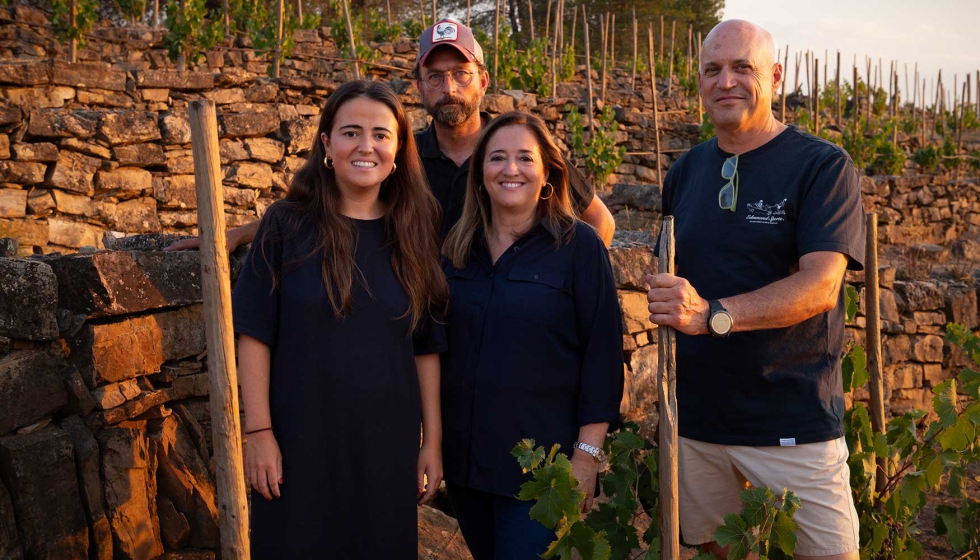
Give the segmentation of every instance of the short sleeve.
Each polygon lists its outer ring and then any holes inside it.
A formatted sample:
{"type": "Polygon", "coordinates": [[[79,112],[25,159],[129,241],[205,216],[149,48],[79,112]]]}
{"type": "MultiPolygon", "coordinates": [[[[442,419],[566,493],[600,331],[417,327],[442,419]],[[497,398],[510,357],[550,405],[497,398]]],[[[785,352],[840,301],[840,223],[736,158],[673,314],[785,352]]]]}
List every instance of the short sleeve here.
{"type": "Polygon", "coordinates": [[[590,181],[569,161],[565,158],[565,163],[568,170],[568,177],[571,201],[573,209],[577,215],[581,215],[592,203],[595,196],[595,191],[590,181]]]}
{"type": "Polygon", "coordinates": [[[622,319],[614,280],[608,254],[600,239],[591,229],[579,227],[573,242],[576,243],[573,292],[576,310],[578,334],[584,349],[581,361],[580,391],[577,408],[578,426],[594,423],[608,422],[613,430],[622,423],[619,409],[622,398],[624,381],[622,341],[622,319]]]}
{"type": "Polygon", "coordinates": [[[858,174],[851,161],[845,154],[836,153],[819,167],[808,191],[802,195],[798,219],[797,236],[797,248],[800,256],[813,252],[824,251],[840,252],[848,257],[848,269],[862,270],[865,256],[866,238],[866,223],[861,198],[858,174]]]}
{"type": "Polygon", "coordinates": [[[259,340],[270,347],[274,345],[277,337],[279,316],[279,289],[274,287],[274,274],[278,274],[282,267],[282,239],[279,233],[280,227],[278,213],[273,207],[268,210],[260,223],[255,239],[250,248],[233,293],[232,301],[234,329],[236,333],[248,335],[259,340]]]}
{"type": "Polygon", "coordinates": [[[445,320],[442,313],[430,312],[417,328],[413,334],[414,355],[438,354],[448,350],[448,345],[445,327],[445,320]]]}

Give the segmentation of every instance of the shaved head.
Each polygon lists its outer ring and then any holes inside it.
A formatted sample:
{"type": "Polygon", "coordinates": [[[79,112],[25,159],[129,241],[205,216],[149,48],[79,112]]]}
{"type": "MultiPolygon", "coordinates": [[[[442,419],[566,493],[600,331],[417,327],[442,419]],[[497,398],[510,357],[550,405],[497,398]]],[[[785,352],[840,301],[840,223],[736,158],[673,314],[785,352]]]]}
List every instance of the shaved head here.
{"type": "Polygon", "coordinates": [[[771,65],[776,63],[776,49],[774,39],[770,32],[760,26],[744,20],[733,19],[722,22],[715,26],[704,39],[699,66],[703,67],[706,52],[720,40],[729,39],[751,45],[751,49],[761,62],[771,65]]]}

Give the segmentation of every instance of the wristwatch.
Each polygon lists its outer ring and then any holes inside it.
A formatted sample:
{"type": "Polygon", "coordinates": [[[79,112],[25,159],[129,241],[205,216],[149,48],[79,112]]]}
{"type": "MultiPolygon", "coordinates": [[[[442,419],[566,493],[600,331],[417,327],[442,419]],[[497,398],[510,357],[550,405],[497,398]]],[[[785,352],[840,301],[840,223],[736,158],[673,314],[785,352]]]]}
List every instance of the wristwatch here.
{"type": "Polygon", "coordinates": [[[709,300],[709,307],[710,313],[707,325],[708,329],[711,335],[715,337],[722,338],[727,337],[733,329],[733,320],[730,314],[722,305],[719,300],[709,300]]]}
{"type": "Polygon", "coordinates": [[[595,461],[600,464],[605,462],[607,458],[605,453],[602,448],[581,442],[577,441],[573,445],[573,449],[578,449],[592,456],[595,461]]]}

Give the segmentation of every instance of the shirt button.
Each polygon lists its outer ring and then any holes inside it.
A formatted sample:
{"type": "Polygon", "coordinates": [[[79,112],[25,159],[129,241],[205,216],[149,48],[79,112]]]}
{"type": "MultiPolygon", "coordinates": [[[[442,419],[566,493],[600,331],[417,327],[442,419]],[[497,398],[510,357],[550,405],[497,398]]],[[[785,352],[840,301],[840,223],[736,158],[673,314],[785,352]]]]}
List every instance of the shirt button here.
{"type": "Polygon", "coordinates": [[[535,279],[538,279],[539,276],[536,274],[534,276],[535,279]]]}

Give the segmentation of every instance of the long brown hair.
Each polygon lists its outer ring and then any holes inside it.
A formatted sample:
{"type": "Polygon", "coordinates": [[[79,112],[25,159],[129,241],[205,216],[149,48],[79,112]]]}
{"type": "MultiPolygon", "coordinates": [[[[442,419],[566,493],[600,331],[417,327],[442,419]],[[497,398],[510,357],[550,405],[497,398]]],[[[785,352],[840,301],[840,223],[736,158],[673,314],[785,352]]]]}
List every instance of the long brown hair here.
{"type": "Polygon", "coordinates": [[[568,170],[560,150],[553,140],[542,119],[534,115],[515,111],[502,114],[489,123],[483,130],[470,161],[470,167],[461,219],[450,231],[443,246],[443,253],[456,268],[464,268],[468,262],[473,243],[478,234],[488,232],[492,217],[490,201],[483,184],[484,162],[489,141],[496,132],[507,126],[523,126],[534,135],[541,153],[548,183],[553,186],[553,194],[548,198],[539,199],[536,210],[536,220],[543,220],[555,237],[556,247],[569,242],[574,235],[576,218],[572,210],[568,184],[568,170]]]}
{"type": "MultiPolygon", "coordinates": [[[[354,261],[357,233],[353,220],[341,214],[341,197],[333,170],[324,167],[325,150],[320,138],[321,132],[330,135],[338,109],[348,101],[362,97],[382,103],[391,110],[397,121],[398,150],[395,156],[396,169],[381,185],[379,196],[385,207],[384,226],[386,241],[392,248],[392,267],[411,301],[406,315],[410,315],[413,332],[432,309],[443,309],[448,298],[448,291],[438,258],[438,226],[441,214],[438,203],[428,187],[409,122],[402,105],[390,87],[382,83],[359,80],[345,83],[330,95],[324,108],[307,162],[294,175],[286,198],[280,204],[293,211],[283,213],[283,226],[277,237],[288,238],[295,234],[304,220],[312,220],[318,235],[305,259],[322,252],[322,277],[334,315],[340,320],[351,311],[351,292],[356,271],[363,285],[364,280],[354,261]]],[[[279,277],[271,264],[266,260],[274,279],[279,277]]],[[[262,239],[263,257],[266,239],[262,239]]]]}

